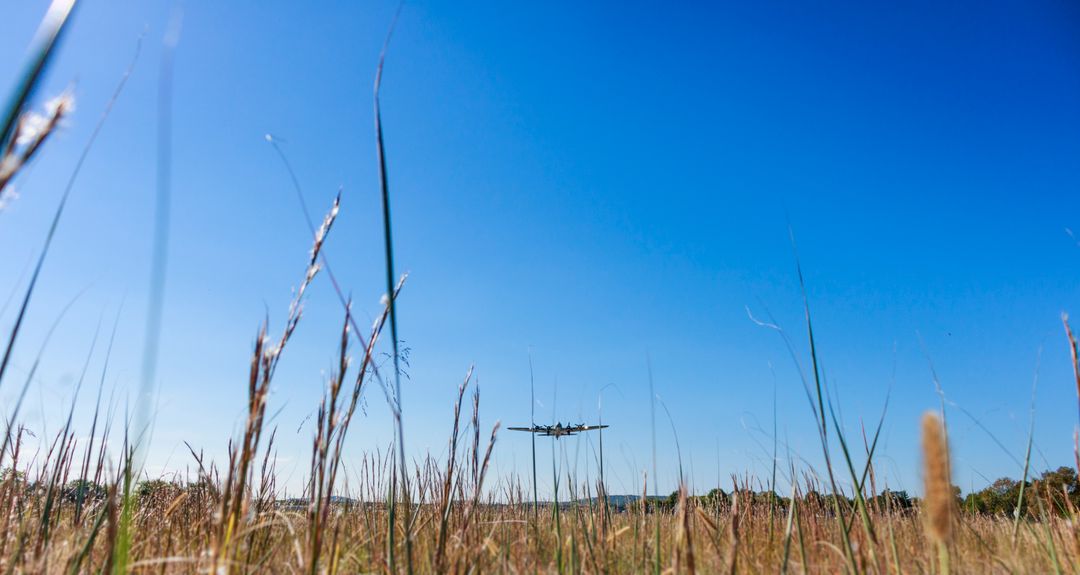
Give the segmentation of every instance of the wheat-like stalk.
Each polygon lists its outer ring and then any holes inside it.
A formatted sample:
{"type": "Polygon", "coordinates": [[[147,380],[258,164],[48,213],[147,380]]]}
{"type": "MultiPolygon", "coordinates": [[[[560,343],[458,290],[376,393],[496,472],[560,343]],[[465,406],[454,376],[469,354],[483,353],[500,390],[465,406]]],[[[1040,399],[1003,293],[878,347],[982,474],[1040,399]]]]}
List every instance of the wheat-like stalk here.
{"type": "Polygon", "coordinates": [[[954,508],[948,447],[943,424],[937,414],[931,411],[924,414],[922,421],[922,443],[924,462],[924,500],[923,513],[927,535],[938,547],[942,573],[948,573],[948,547],[953,535],[953,516],[954,508]]]}

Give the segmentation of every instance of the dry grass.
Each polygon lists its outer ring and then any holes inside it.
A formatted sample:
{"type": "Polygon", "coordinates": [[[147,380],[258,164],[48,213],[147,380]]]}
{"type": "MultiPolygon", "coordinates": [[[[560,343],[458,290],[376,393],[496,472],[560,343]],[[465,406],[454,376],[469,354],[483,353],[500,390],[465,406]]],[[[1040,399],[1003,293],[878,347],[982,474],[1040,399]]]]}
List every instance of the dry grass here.
{"type": "MultiPolygon", "coordinates": [[[[771,506],[740,497],[738,507],[681,497],[675,508],[630,508],[612,512],[607,536],[600,531],[605,510],[590,499],[564,505],[558,527],[551,506],[543,506],[539,519],[533,519],[527,486],[507,479],[494,482],[479,501],[467,467],[458,467],[452,479],[430,459],[417,468],[416,491],[424,503],[414,506],[414,523],[410,526],[417,572],[641,572],[653,569],[653,531],[660,530],[661,570],[676,572],[749,572],[832,573],[844,571],[847,562],[839,545],[842,538],[828,508],[806,497],[787,509],[793,528],[769,529],[771,506]],[[442,490],[448,482],[454,486],[449,499],[442,490]]],[[[218,554],[223,490],[209,481],[186,484],[160,482],[138,489],[133,513],[128,569],[137,573],[388,572],[388,509],[380,499],[392,486],[385,461],[369,458],[357,463],[363,484],[348,493],[361,501],[338,501],[327,507],[316,507],[314,494],[298,506],[252,497],[248,515],[239,520],[225,554],[218,554]]],[[[51,479],[45,475],[29,483],[9,475],[0,492],[7,527],[0,542],[0,566],[7,572],[43,573],[108,571],[113,562],[118,509],[122,502],[115,485],[91,493],[80,520],[71,491],[49,493],[51,479]]],[[[953,572],[1048,573],[1065,564],[1071,571],[1080,559],[1076,530],[1068,519],[1054,517],[1026,524],[1015,545],[1009,519],[978,516],[964,518],[949,544],[953,572]]],[[[870,512],[873,523],[889,536],[873,543],[857,529],[851,532],[859,573],[937,572],[938,552],[928,544],[919,510],[870,512]]]]}

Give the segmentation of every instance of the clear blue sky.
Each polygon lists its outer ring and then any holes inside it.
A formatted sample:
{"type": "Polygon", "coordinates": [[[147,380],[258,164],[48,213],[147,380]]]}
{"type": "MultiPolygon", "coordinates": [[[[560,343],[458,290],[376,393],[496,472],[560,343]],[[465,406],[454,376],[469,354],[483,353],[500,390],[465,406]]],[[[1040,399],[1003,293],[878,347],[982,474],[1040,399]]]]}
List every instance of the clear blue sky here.
{"type": "MultiPolygon", "coordinates": [[[[799,377],[778,335],[749,321],[745,307],[776,316],[806,360],[801,304],[787,226],[795,228],[826,375],[851,438],[874,424],[893,380],[877,482],[918,492],[917,416],[938,404],[927,359],[932,360],[949,399],[973,415],[1018,458],[1024,450],[1032,379],[1043,347],[1037,408],[1035,468],[1070,464],[1078,408],[1059,313],[1080,310],[1080,248],[1065,228],[1080,229],[1080,9],[1068,2],[910,2],[891,7],[835,2],[707,6],[631,3],[415,2],[405,4],[386,64],[384,104],[399,269],[412,272],[400,302],[401,335],[412,354],[405,396],[408,448],[444,452],[456,386],[473,362],[481,385],[483,425],[528,423],[528,348],[533,348],[540,419],[594,420],[602,386],[609,468],[614,492],[634,492],[650,459],[647,355],[699,492],[732,473],[768,474],[775,388],[779,434],[793,453],[817,465],[820,451],[799,377]]],[[[311,242],[286,175],[263,135],[275,133],[295,166],[313,210],[323,211],[343,185],[342,214],[326,249],[363,318],[377,313],[382,287],[382,250],[371,114],[371,83],[377,56],[396,3],[186,2],[175,72],[174,202],[156,426],[149,462],[151,474],[192,465],[183,440],[219,458],[242,420],[249,346],[265,313],[279,330],[311,242]]],[[[100,320],[105,334],[122,302],[120,334],[108,383],[122,412],[124,395],[137,388],[150,254],[157,76],[168,5],[130,1],[86,2],[77,13],[41,97],[75,82],[78,111],[16,186],[20,197],[0,215],[0,297],[20,288],[75,159],[146,27],[146,44],[129,85],[85,166],[34,299],[11,378],[0,391],[5,410],[58,310],[85,288],[48,350],[25,415],[34,430],[55,430],[100,320]]],[[[278,411],[280,468],[295,489],[303,473],[312,430],[303,420],[315,409],[332,361],[342,310],[322,276],[273,387],[271,411],[278,411]]],[[[965,489],[1022,471],[971,418],[951,408],[956,482],[965,489]]],[[[6,5],[0,31],[0,87],[7,93],[46,1],[6,5]]],[[[350,455],[390,443],[388,409],[375,388],[351,434],[350,455]]],[[[494,456],[497,473],[528,473],[529,437],[503,431],[494,456]]],[[[673,434],[662,409],[658,416],[660,491],[671,491],[677,475],[673,434]]],[[[568,460],[584,473],[586,444],[563,440],[568,460]]],[[[86,430],[89,404],[84,397],[77,422],[86,430]]],[[[92,364],[92,390],[102,361],[100,346],[92,364]]],[[[9,307],[0,318],[5,331],[15,316],[9,307]]]]}

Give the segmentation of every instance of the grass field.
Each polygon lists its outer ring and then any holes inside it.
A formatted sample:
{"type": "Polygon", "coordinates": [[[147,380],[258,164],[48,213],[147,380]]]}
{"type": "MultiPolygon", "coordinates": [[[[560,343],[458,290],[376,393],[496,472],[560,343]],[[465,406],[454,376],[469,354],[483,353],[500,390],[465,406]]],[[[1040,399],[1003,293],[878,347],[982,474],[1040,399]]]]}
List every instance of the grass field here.
{"type": "Polygon", "coordinates": [[[864,499],[825,496],[817,474],[805,472],[794,493],[786,498],[751,489],[758,479],[731,477],[728,488],[693,498],[680,491],[665,499],[604,497],[602,483],[574,485],[570,476],[562,479],[570,501],[534,504],[526,478],[488,478],[485,442],[457,445],[457,435],[441,464],[433,457],[410,470],[413,506],[405,524],[402,498],[392,502],[395,460],[367,457],[353,464],[353,481],[333,484],[338,462],[333,457],[335,440],[314,444],[310,487],[301,499],[280,500],[275,492],[273,460],[236,451],[225,469],[207,465],[195,478],[130,482],[128,460],[115,469],[102,464],[118,446],[105,443],[82,445],[65,429],[37,462],[23,461],[16,429],[9,464],[41,469],[34,477],[8,471],[0,488],[1,520],[0,563],[7,572],[273,573],[430,572],[501,572],[602,573],[607,572],[722,573],[1043,573],[1076,571],[1080,549],[1071,499],[1054,498],[1050,484],[1037,484],[1026,496],[1036,501],[1017,522],[1011,517],[961,509],[948,483],[948,461],[939,418],[929,413],[924,421],[925,499],[912,501],[902,494],[873,494],[871,467],[864,499]],[[84,456],[98,465],[80,465],[84,456]]]}
{"type": "MultiPolygon", "coordinates": [[[[1080,544],[1077,476],[1069,467],[1000,484],[961,500],[952,483],[944,406],[921,421],[925,482],[919,499],[878,486],[875,472],[876,432],[853,443],[842,431],[820,380],[808,305],[806,313],[809,409],[821,441],[822,469],[799,468],[774,457],[795,487],[777,494],[776,477],[717,477],[717,487],[706,494],[689,494],[685,485],[666,498],[648,497],[652,479],[644,473],[644,494],[609,497],[603,477],[584,480],[572,472],[550,477],[565,501],[536,501],[537,477],[492,476],[488,465],[500,428],[479,429],[480,395],[466,375],[452,413],[447,413],[448,449],[417,462],[407,462],[402,427],[406,417],[397,367],[396,296],[406,280],[394,272],[389,188],[378,106],[377,75],[375,121],[383,207],[387,293],[382,314],[370,329],[359,329],[322,249],[338,216],[338,202],[320,221],[309,221],[314,242],[307,262],[297,262],[300,280],[282,333],[258,332],[251,355],[245,423],[239,436],[220,438],[230,454],[226,461],[209,461],[192,448],[190,475],[148,479],[141,467],[145,421],[119,418],[99,400],[90,429],[74,429],[71,416],[54,437],[38,438],[47,448],[25,453],[18,404],[6,414],[0,456],[0,567],[4,573],[618,573],[1059,573],[1080,571],[1080,544]],[[300,322],[308,286],[325,275],[343,304],[338,361],[317,412],[304,494],[288,500],[276,484],[273,429],[266,425],[266,408],[277,364],[300,322]],[[341,455],[362,394],[368,387],[383,395],[395,418],[395,442],[384,451],[345,462],[341,455]],[[378,341],[392,349],[392,364],[379,366],[373,359],[378,341]]],[[[28,111],[35,89],[68,17],[60,1],[44,24],[24,77],[3,112],[0,193],[42,149],[71,106],[60,97],[39,117],[28,111]]],[[[6,371],[42,265],[72,186],[67,187],[10,331],[4,336],[0,383],[28,388],[34,375],[16,383],[6,371]]],[[[167,193],[168,154],[159,157],[164,175],[158,197],[167,193]]],[[[152,380],[156,346],[147,347],[148,378],[152,380]]],[[[1076,343],[1065,319],[1066,331],[1076,364],[1076,343]]],[[[148,341],[156,341],[158,326],[150,323],[148,341]]]]}

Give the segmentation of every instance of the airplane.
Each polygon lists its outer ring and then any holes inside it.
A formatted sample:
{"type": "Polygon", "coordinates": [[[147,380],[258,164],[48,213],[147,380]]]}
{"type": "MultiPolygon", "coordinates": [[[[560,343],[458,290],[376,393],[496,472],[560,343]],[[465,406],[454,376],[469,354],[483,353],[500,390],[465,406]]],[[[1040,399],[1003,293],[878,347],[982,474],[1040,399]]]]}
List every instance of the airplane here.
{"type": "Polygon", "coordinates": [[[601,429],[609,427],[608,425],[590,425],[580,424],[563,426],[560,422],[553,426],[549,425],[534,425],[531,427],[508,427],[509,430],[535,433],[541,436],[555,437],[557,440],[563,436],[570,436],[580,432],[601,429]]]}

